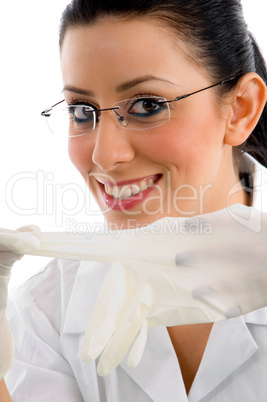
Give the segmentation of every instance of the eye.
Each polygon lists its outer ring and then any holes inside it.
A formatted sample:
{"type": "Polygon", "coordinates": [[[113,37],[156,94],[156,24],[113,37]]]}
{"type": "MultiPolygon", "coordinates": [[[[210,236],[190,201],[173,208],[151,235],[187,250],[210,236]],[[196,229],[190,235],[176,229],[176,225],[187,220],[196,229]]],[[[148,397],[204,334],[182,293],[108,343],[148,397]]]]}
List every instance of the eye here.
{"type": "Polygon", "coordinates": [[[89,123],[94,120],[94,116],[95,110],[92,106],[86,105],[69,105],[67,109],[70,115],[70,119],[71,119],[77,124],[89,123]]]}
{"type": "Polygon", "coordinates": [[[157,99],[153,98],[143,98],[141,99],[135,99],[131,101],[131,105],[129,109],[128,108],[128,113],[133,114],[139,115],[141,117],[151,116],[151,115],[159,113],[164,110],[166,109],[166,104],[163,103],[157,99]]]}

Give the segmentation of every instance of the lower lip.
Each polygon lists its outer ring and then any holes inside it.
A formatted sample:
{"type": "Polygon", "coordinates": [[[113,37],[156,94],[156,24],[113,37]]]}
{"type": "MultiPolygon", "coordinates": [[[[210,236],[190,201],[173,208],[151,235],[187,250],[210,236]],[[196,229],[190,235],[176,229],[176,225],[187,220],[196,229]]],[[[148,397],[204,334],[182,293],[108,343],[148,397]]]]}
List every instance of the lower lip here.
{"type": "MultiPolygon", "coordinates": [[[[104,185],[100,184],[101,193],[104,201],[107,207],[115,211],[124,211],[132,209],[144,201],[144,200],[154,188],[154,185],[139,193],[138,194],[127,199],[118,199],[114,198],[105,192],[104,187],[104,185]]],[[[158,179],[157,182],[155,183],[158,183],[158,179]]]]}

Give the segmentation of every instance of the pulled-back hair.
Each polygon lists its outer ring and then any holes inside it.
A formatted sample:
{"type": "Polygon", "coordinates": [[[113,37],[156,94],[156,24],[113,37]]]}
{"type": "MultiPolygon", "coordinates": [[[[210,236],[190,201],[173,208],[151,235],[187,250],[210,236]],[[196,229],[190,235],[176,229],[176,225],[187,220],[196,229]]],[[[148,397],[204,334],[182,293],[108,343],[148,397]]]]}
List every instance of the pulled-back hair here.
{"type": "MultiPolygon", "coordinates": [[[[60,47],[62,45],[67,28],[93,24],[108,15],[122,19],[130,19],[146,17],[153,18],[167,26],[176,33],[180,39],[184,40],[190,50],[190,57],[207,69],[215,83],[226,79],[243,75],[250,72],[255,72],[259,74],[266,84],[267,80],[266,64],[257,44],[252,35],[248,30],[243,15],[242,6],[240,0],[72,0],[63,13],[60,28],[60,47]]],[[[257,125],[245,143],[236,148],[251,154],[263,165],[267,166],[267,104],[257,125]]],[[[220,87],[220,95],[229,91],[237,84],[235,80],[220,87]]]]}

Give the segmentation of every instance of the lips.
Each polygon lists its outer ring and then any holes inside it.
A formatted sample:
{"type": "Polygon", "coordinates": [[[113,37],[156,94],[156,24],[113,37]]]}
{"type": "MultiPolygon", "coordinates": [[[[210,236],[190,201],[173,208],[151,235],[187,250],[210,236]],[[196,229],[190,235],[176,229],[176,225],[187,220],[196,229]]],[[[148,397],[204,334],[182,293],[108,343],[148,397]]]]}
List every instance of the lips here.
{"type": "Polygon", "coordinates": [[[127,182],[115,183],[101,183],[99,182],[102,195],[105,202],[108,207],[115,210],[124,210],[131,209],[143,200],[149,193],[152,189],[156,182],[160,179],[161,175],[155,175],[147,177],[141,179],[127,182]]]}
{"type": "Polygon", "coordinates": [[[146,189],[151,187],[155,182],[157,179],[156,177],[153,181],[153,178],[145,178],[147,179],[142,179],[142,180],[133,184],[119,186],[117,185],[111,186],[113,185],[105,185],[105,192],[109,195],[116,199],[127,199],[133,196],[135,196],[141,192],[146,190],[146,189]]]}

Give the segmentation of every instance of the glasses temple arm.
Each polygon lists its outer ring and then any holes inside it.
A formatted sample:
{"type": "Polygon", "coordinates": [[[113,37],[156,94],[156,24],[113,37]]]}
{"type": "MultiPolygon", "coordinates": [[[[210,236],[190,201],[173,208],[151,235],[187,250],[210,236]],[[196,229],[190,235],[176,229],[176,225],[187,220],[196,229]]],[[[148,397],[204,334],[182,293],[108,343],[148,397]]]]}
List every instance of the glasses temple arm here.
{"type": "Polygon", "coordinates": [[[177,97],[173,100],[167,101],[168,103],[171,102],[179,101],[180,100],[188,97],[201,92],[212,88],[221,85],[223,85],[231,81],[238,79],[241,76],[239,75],[235,77],[233,77],[231,78],[220,82],[207,87],[200,90],[198,90],[192,93],[177,97]]]}
{"type": "Polygon", "coordinates": [[[52,109],[52,108],[65,101],[65,99],[62,100],[51,106],[47,108],[43,111],[41,113],[42,116],[49,117],[51,113],[50,113],[52,109]]]}

